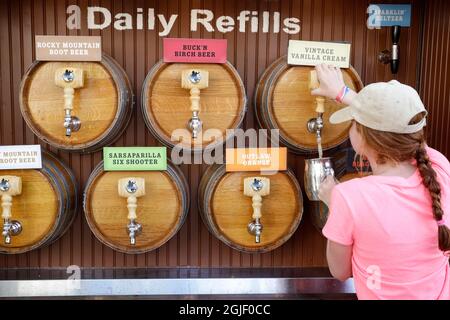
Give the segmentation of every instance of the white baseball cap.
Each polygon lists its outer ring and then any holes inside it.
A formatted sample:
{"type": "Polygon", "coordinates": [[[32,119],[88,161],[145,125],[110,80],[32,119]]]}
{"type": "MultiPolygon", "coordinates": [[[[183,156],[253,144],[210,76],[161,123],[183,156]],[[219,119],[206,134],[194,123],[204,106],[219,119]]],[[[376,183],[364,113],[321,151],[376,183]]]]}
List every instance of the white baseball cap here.
{"type": "Polygon", "coordinates": [[[369,85],[362,89],[348,107],[342,109],[336,112],[331,116],[330,121],[333,125],[353,120],[365,126],[375,130],[403,134],[409,134],[417,132],[423,129],[426,124],[426,116],[419,123],[412,125],[408,125],[414,117],[423,112],[428,115],[424,105],[415,89],[409,86],[402,84],[395,80],[391,80],[393,81],[376,83],[369,85]]]}

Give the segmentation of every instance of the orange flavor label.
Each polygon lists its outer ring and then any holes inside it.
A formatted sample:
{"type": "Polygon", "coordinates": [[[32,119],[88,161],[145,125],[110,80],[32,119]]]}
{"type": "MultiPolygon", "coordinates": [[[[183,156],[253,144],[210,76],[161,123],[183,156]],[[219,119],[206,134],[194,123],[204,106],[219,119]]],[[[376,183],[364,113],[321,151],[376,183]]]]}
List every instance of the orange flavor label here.
{"type": "Polygon", "coordinates": [[[239,149],[226,149],[226,172],[249,171],[280,171],[287,170],[287,148],[250,148],[248,149],[243,148],[239,149]]]}

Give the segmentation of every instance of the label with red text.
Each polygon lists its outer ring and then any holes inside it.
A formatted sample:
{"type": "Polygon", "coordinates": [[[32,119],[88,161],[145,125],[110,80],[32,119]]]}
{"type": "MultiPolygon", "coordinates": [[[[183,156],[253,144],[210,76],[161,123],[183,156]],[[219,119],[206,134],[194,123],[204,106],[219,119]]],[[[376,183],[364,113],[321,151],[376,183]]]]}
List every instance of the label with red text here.
{"type": "Polygon", "coordinates": [[[196,39],[174,38],[166,38],[163,40],[164,54],[164,62],[193,63],[226,63],[227,59],[227,40],[223,39],[196,39]]]}

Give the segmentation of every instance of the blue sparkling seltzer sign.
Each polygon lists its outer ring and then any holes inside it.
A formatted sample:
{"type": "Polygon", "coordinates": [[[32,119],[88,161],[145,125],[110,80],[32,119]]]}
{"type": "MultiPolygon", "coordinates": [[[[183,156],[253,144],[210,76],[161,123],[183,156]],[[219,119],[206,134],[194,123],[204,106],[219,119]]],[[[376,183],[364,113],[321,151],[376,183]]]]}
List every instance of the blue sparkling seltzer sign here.
{"type": "Polygon", "coordinates": [[[367,10],[368,15],[367,25],[369,29],[393,26],[410,27],[411,23],[411,19],[412,5],[405,5],[371,4],[367,10]]]}

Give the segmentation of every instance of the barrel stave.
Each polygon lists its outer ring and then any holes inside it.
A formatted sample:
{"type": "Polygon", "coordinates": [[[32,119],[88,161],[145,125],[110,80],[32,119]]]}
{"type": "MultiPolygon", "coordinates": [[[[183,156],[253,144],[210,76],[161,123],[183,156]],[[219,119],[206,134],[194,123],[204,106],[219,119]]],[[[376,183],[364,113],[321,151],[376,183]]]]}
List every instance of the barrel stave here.
{"type": "MultiPolygon", "coordinates": [[[[308,131],[307,126],[308,121],[317,117],[315,110],[315,97],[311,95],[309,87],[309,77],[312,67],[296,66],[289,66],[286,61],[286,57],[281,57],[272,64],[263,74],[255,90],[254,105],[256,115],[260,127],[268,130],[275,129],[280,130],[280,142],[293,152],[299,154],[307,154],[316,153],[318,149],[316,135],[308,131]]],[[[324,150],[334,149],[347,140],[351,122],[335,125],[329,125],[329,119],[332,113],[344,107],[344,106],[328,99],[325,104],[325,111],[323,118],[325,126],[322,132],[322,146],[324,150]]],[[[350,67],[349,69],[343,69],[344,80],[349,87],[358,92],[363,86],[362,82],[354,68],[350,67]]]]}
{"type": "Polygon", "coordinates": [[[65,233],[75,217],[77,210],[77,200],[78,188],[77,183],[70,169],[53,155],[47,152],[43,152],[42,157],[43,161],[43,165],[42,169],[22,170],[1,170],[0,175],[14,175],[22,178],[22,194],[17,196],[13,197],[12,220],[18,220],[22,226],[22,232],[18,235],[12,237],[11,245],[6,245],[0,242],[0,252],[6,254],[17,254],[26,252],[49,245],[65,233]]]}
{"type": "Polygon", "coordinates": [[[172,238],[182,226],[189,210],[189,195],[187,183],[181,171],[169,163],[167,171],[125,172],[103,172],[103,161],[96,168],[91,175],[84,192],[84,208],[86,219],[90,228],[99,241],[117,251],[132,254],[144,253],[160,247],[172,238]],[[128,222],[127,199],[120,197],[117,190],[118,180],[129,177],[139,177],[145,179],[145,195],[137,198],[137,217],[136,222],[142,225],[142,233],[136,237],[136,244],[131,245],[127,228],[128,222]]]}
{"type": "Polygon", "coordinates": [[[124,70],[109,56],[104,55],[101,62],[47,62],[37,61],[32,64],[22,79],[19,100],[22,114],[27,124],[36,136],[45,142],[62,150],[87,153],[96,151],[103,146],[110,144],[116,140],[126,127],[132,115],[134,100],[131,84],[124,70]],[[63,89],[55,85],[54,81],[56,69],[64,67],[78,68],[84,70],[85,78],[84,87],[75,89],[72,115],[78,117],[81,121],[81,127],[79,131],[73,132],[70,137],[66,137],[66,132],[63,126],[64,120],[64,98],[63,89]]]}
{"type": "Polygon", "coordinates": [[[163,144],[171,148],[177,145],[190,150],[197,151],[216,147],[232,137],[226,130],[240,127],[245,115],[247,102],[244,85],[237,72],[230,63],[222,64],[188,64],[166,63],[160,61],[149,72],[144,82],[141,99],[143,117],[148,128],[155,137],[163,144]],[[185,69],[204,69],[209,72],[209,87],[200,91],[200,111],[199,116],[203,124],[203,134],[202,139],[195,140],[190,138],[190,134],[187,124],[192,115],[190,108],[190,91],[181,87],[181,74],[185,69]],[[172,140],[172,134],[179,129],[186,130],[187,135],[186,140],[172,140]],[[215,140],[205,134],[209,129],[213,129],[222,138],[215,140]]]}
{"type": "Polygon", "coordinates": [[[245,178],[259,176],[253,172],[225,173],[225,166],[215,166],[208,169],[202,178],[199,189],[198,200],[201,216],[209,231],[220,240],[233,248],[244,252],[261,253],[276,249],[287,241],[297,229],[301,221],[303,210],[302,194],[298,183],[294,175],[290,170],[267,176],[270,180],[270,194],[262,199],[262,218],[263,230],[260,243],[255,243],[255,236],[250,234],[247,229],[248,223],[252,221],[252,198],[243,195],[243,183],[245,178]]]}

